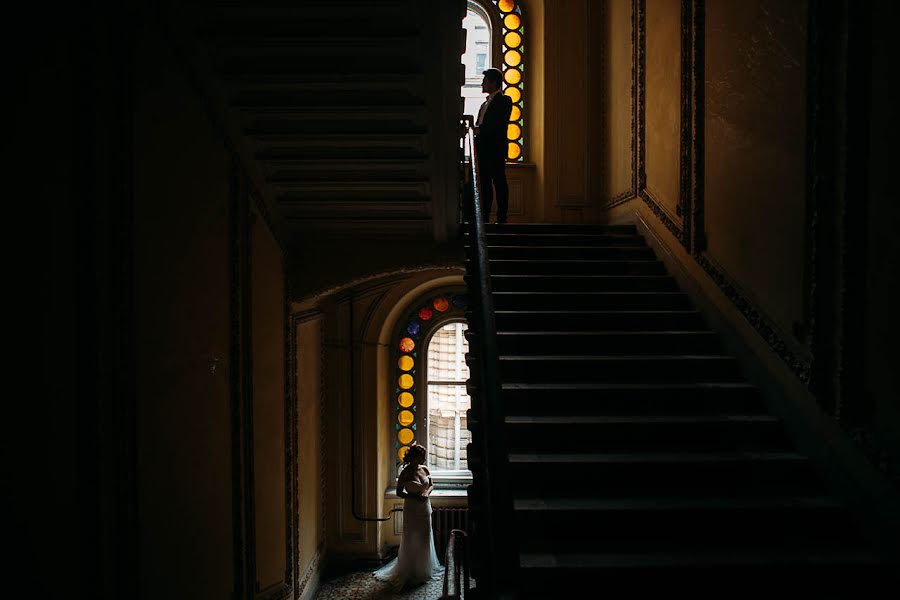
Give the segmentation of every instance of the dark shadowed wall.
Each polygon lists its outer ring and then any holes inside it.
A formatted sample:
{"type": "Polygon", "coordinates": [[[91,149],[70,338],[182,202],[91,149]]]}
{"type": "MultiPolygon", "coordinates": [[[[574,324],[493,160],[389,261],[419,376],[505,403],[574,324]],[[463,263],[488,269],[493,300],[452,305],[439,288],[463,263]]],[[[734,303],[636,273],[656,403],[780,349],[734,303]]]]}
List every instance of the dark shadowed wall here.
{"type": "Polygon", "coordinates": [[[156,32],[144,30],[137,56],[134,177],[136,360],[140,541],[142,598],[228,598],[233,586],[231,445],[228,376],[229,327],[228,154],[206,117],[200,102],[176,66],[169,48],[162,46],[156,32]]]}

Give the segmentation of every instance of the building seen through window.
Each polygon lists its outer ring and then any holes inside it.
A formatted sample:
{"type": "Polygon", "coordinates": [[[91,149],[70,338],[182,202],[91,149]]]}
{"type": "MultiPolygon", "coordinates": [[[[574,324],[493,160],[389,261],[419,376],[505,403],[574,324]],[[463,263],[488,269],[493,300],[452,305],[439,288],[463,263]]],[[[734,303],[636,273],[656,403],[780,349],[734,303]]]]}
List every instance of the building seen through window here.
{"type": "Polygon", "coordinates": [[[483,71],[493,66],[491,58],[492,52],[490,23],[488,18],[479,7],[474,7],[470,2],[463,26],[467,32],[466,39],[466,49],[462,60],[465,67],[465,82],[461,90],[461,94],[464,99],[464,114],[475,117],[485,97],[482,92],[481,85],[483,71]]]}
{"type": "Polygon", "coordinates": [[[466,411],[470,406],[470,399],[466,391],[466,381],[469,377],[469,370],[464,358],[468,348],[464,333],[468,327],[466,323],[457,321],[443,325],[432,336],[427,349],[427,430],[428,464],[435,473],[448,472],[468,473],[466,458],[466,446],[470,440],[470,433],[467,428],[466,411]]]}

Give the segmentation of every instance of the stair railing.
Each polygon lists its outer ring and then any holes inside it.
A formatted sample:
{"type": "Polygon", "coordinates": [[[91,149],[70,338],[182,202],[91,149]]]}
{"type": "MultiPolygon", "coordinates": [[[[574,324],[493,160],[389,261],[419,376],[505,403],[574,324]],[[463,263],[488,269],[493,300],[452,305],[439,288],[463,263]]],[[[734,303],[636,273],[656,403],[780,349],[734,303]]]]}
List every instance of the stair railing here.
{"type": "Polygon", "coordinates": [[[464,600],[470,597],[470,579],[468,549],[468,540],[466,532],[455,528],[451,532],[445,555],[445,567],[442,594],[439,600],[464,600]]]}
{"type": "Polygon", "coordinates": [[[498,350],[486,236],[473,127],[470,118],[463,120],[462,133],[464,145],[468,150],[469,162],[464,167],[463,187],[468,189],[469,201],[464,202],[468,236],[466,277],[470,300],[467,312],[469,350],[466,361],[470,368],[468,391],[471,398],[471,407],[468,421],[472,436],[468,457],[474,483],[469,486],[470,514],[473,560],[473,574],[478,583],[479,598],[510,598],[518,562],[512,519],[512,496],[510,492],[505,424],[498,365],[498,350]]]}

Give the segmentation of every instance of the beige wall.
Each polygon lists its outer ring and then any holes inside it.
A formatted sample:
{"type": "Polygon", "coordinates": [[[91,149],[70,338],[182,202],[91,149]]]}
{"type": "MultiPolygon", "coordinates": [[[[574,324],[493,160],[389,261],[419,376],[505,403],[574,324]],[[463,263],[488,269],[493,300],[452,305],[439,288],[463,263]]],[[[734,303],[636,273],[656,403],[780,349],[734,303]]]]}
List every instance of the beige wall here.
{"type": "Polygon", "coordinates": [[[296,360],[298,453],[298,494],[297,515],[299,543],[298,569],[300,582],[313,580],[324,542],[324,512],[322,487],[323,482],[322,428],[324,424],[322,417],[322,325],[322,314],[317,312],[296,325],[294,332],[297,355],[296,360]]]}
{"type": "Polygon", "coordinates": [[[263,220],[257,214],[251,221],[251,286],[252,334],[252,401],[256,567],[255,582],[260,591],[282,583],[285,572],[287,527],[285,521],[285,434],[284,319],[285,315],[283,263],[279,247],[263,220]]]}
{"type": "Polygon", "coordinates": [[[601,107],[601,79],[595,75],[602,68],[601,47],[603,14],[601,4],[587,0],[560,0],[544,3],[544,84],[544,157],[543,220],[549,222],[590,222],[599,220],[604,184],[600,175],[604,170],[602,145],[598,143],[604,123],[601,107]],[[566,32],[558,36],[554,32],[566,32]]]}
{"type": "Polygon", "coordinates": [[[748,293],[759,307],[789,335],[794,323],[803,320],[805,216],[806,56],[806,2],[763,1],[756,3],[737,3],[726,0],[711,0],[706,3],[705,219],[709,255],[748,293]]]}
{"type": "Polygon", "coordinates": [[[216,137],[190,87],[170,64],[167,51],[147,38],[139,48],[136,69],[136,103],[134,121],[134,265],[135,323],[140,561],[142,598],[229,599],[233,587],[231,450],[228,383],[229,319],[229,263],[227,225],[227,156],[221,139],[216,137]],[[220,361],[214,373],[210,368],[216,358],[220,361]]]}
{"type": "Polygon", "coordinates": [[[678,221],[677,210],[681,200],[680,193],[681,69],[681,0],[646,0],[645,109],[645,189],[669,215],[673,220],[678,221]]]}

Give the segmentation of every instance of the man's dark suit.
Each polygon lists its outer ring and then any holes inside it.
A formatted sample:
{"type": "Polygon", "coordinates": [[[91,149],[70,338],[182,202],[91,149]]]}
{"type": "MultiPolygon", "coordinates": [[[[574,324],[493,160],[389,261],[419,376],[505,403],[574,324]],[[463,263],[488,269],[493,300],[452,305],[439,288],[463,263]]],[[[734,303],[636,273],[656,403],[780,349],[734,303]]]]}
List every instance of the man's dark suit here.
{"type": "Polygon", "coordinates": [[[506,134],[512,107],[512,100],[507,96],[499,92],[487,107],[475,139],[481,185],[480,186],[484,212],[483,218],[487,221],[492,205],[492,184],[496,191],[497,201],[497,221],[501,223],[506,222],[508,206],[508,186],[505,174],[505,165],[508,149],[506,134]]]}

